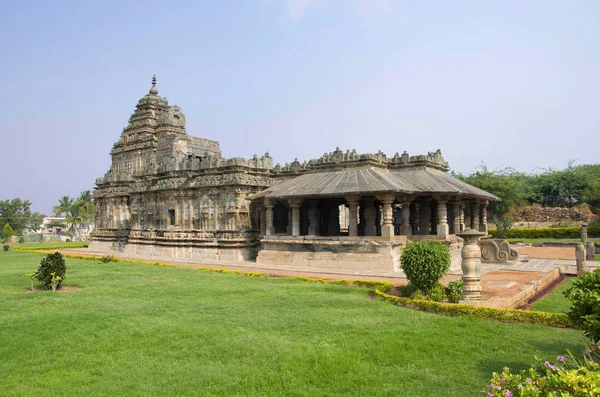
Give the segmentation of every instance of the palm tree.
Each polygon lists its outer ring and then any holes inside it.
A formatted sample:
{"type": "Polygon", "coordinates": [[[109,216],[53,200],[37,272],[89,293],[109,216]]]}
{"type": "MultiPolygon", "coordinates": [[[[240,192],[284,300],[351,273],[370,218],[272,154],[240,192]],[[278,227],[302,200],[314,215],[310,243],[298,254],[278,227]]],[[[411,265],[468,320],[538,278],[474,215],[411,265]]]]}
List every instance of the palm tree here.
{"type": "Polygon", "coordinates": [[[59,199],[59,204],[53,207],[53,212],[54,212],[56,216],[60,216],[63,214],[67,215],[73,204],[73,199],[68,196],[64,196],[59,199]]]}
{"type": "Polygon", "coordinates": [[[89,189],[81,192],[77,200],[74,204],[78,210],[78,214],[81,218],[83,223],[87,225],[94,219],[95,213],[95,206],[92,195],[89,189]]]}

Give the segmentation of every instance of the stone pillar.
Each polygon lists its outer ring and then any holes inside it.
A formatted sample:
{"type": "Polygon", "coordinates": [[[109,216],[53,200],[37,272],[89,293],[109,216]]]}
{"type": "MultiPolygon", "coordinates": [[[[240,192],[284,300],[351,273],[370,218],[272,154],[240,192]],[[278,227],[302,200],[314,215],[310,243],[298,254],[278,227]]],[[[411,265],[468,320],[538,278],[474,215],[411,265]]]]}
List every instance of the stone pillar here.
{"type": "Polygon", "coordinates": [[[486,234],[488,233],[487,216],[487,210],[488,202],[489,201],[485,200],[481,202],[479,207],[480,211],[480,216],[479,231],[484,233],[486,234]]]}
{"type": "Polygon", "coordinates": [[[411,201],[402,201],[402,205],[401,212],[402,223],[400,227],[400,234],[405,236],[409,236],[412,234],[412,230],[410,222],[410,216],[411,214],[410,209],[411,201]]]}
{"type": "Polygon", "coordinates": [[[479,226],[479,204],[476,202],[472,203],[471,204],[471,229],[478,230],[479,226]]]}
{"type": "Polygon", "coordinates": [[[461,265],[463,273],[462,279],[464,283],[461,303],[479,305],[479,301],[482,299],[481,290],[481,250],[478,244],[478,239],[486,234],[472,229],[462,232],[456,235],[464,239],[464,243],[462,251],[462,260],[461,265]]]}
{"type": "Polygon", "coordinates": [[[273,219],[273,209],[274,205],[269,201],[265,200],[265,205],[264,203],[265,211],[265,215],[266,227],[265,236],[269,236],[273,235],[274,230],[273,219]]]}
{"type": "Polygon", "coordinates": [[[419,235],[427,235],[429,234],[430,212],[429,199],[421,199],[419,202],[419,215],[420,219],[419,226],[419,235]]]}
{"type": "Polygon", "coordinates": [[[348,236],[358,236],[358,207],[361,197],[359,196],[346,196],[345,199],[347,201],[349,210],[348,223],[348,236]]]}
{"type": "Polygon", "coordinates": [[[575,252],[576,256],[577,276],[584,276],[587,270],[586,266],[586,262],[585,249],[583,243],[579,243],[576,245],[575,252]]]}
{"type": "Polygon", "coordinates": [[[438,222],[437,227],[437,236],[447,236],[449,233],[449,227],[447,219],[447,205],[446,207],[447,201],[445,200],[438,200],[437,203],[438,222]]]}
{"type": "Polygon", "coordinates": [[[465,214],[464,210],[465,208],[465,204],[466,203],[462,202],[460,204],[459,216],[460,228],[460,232],[463,232],[465,229],[465,214]]]}
{"type": "Polygon", "coordinates": [[[339,216],[339,206],[330,204],[327,210],[327,235],[332,236],[339,235],[340,231],[339,216]]]}
{"type": "Polygon", "coordinates": [[[364,211],[365,223],[365,236],[376,236],[377,231],[376,226],[376,210],[374,204],[374,200],[375,199],[371,198],[364,199],[365,207],[364,211]]]}
{"type": "Polygon", "coordinates": [[[581,241],[584,245],[585,246],[587,244],[588,240],[588,223],[585,222],[581,224],[581,241]]]}
{"type": "Polygon", "coordinates": [[[592,242],[588,242],[586,246],[586,259],[592,261],[596,260],[595,259],[595,244],[592,242]]]}
{"type": "Polygon", "coordinates": [[[288,220],[291,225],[291,236],[300,236],[300,208],[302,204],[302,200],[298,199],[295,199],[290,201],[289,203],[291,207],[291,219],[288,220]]]}
{"type": "Polygon", "coordinates": [[[308,231],[308,235],[315,236],[319,235],[319,215],[318,200],[310,200],[309,203],[308,216],[309,224],[308,231]]]}
{"type": "Polygon", "coordinates": [[[260,235],[263,236],[266,234],[266,213],[265,208],[261,208],[260,210],[259,217],[259,221],[260,235]]]}
{"type": "Polygon", "coordinates": [[[288,212],[287,221],[286,234],[292,236],[293,234],[293,209],[291,205],[287,208],[288,212]]]}
{"type": "Polygon", "coordinates": [[[453,201],[452,204],[452,234],[456,234],[462,231],[461,228],[460,212],[461,210],[461,202],[459,201],[453,201]]]}
{"type": "Polygon", "coordinates": [[[393,214],[393,210],[391,205],[394,200],[394,194],[383,194],[376,197],[381,202],[382,206],[382,214],[383,223],[381,227],[381,237],[390,237],[394,236],[393,214]]]}
{"type": "Polygon", "coordinates": [[[194,228],[194,215],[193,202],[192,197],[188,197],[188,227],[187,225],[188,230],[193,230],[194,228]]]}

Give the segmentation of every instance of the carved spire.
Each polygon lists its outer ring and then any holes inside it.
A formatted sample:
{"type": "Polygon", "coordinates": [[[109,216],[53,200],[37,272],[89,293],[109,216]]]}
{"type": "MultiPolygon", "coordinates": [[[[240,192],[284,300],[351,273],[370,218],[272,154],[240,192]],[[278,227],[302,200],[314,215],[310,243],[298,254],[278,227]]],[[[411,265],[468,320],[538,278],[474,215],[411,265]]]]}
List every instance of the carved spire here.
{"type": "Polygon", "coordinates": [[[156,87],[156,76],[154,73],[152,80],[152,86],[150,90],[149,91],[150,94],[157,95],[158,93],[158,91],[156,87]]]}

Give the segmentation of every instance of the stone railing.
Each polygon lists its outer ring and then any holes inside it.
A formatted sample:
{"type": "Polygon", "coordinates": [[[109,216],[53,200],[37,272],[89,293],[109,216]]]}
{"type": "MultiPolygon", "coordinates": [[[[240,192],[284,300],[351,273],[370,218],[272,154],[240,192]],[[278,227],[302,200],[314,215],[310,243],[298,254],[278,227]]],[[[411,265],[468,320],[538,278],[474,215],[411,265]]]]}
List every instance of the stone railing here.
{"type": "Polygon", "coordinates": [[[368,163],[393,168],[423,164],[433,165],[444,170],[448,170],[448,164],[444,159],[439,149],[435,152],[431,152],[426,155],[421,155],[411,156],[405,151],[401,156],[397,153],[392,157],[388,157],[381,151],[374,154],[359,154],[354,150],[344,152],[338,148],[334,152],[326,153],[318,159],[314,159],[300,163],[297,158],[291,163],[287,163],[283,166],[277,164],[273,169],[273,173],[298,173],[315,169],[328,168],[338,165],[348,165],[364,163],[368,163]]]}

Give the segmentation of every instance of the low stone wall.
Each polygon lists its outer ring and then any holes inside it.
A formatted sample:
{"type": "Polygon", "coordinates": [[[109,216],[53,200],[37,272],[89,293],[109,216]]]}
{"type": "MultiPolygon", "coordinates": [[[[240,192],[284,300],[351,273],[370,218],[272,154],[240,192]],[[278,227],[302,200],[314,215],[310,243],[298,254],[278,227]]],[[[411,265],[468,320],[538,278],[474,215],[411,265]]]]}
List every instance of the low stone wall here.
{"type": "Polygon", "coordinates": [[[531,222],[556,222],[572,220],[573,221],[583,221],[588,219],[589,215],[582,213],[579,209],[575,208],[551,207],[530,206],[522,209],[518,214],[518,221],[531,222]]]}

